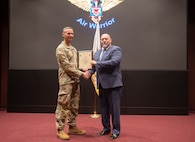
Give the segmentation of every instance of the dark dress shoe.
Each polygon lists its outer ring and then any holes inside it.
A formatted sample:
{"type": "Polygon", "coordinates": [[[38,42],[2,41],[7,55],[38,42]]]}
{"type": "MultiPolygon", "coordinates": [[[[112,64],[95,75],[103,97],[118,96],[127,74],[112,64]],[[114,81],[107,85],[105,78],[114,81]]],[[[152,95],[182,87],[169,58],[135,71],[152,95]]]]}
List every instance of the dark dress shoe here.
{"type": "Polygon", "coordinates": [[[110,136],[110,140],[117,139],[119,136],[119,134],[113,134],[110,136]]]}
{"type": "Polygon", "coordinates": [[[99,136],[106,135],[110,133],[110,130],[103,130],[99,133],[98,134],[99,136]]]}

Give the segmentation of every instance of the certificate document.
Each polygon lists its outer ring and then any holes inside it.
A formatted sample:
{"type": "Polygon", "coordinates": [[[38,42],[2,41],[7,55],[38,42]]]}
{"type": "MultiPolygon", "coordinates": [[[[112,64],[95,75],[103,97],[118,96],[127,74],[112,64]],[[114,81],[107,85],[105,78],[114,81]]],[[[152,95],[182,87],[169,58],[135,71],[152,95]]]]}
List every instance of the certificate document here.
{"type": "Polygon", "coordinates": [[[78,51],[78,68],[81,69],[91,69],[92,67],[91,63],[90,63],[92,59],[93,54],[92,50],[81,50],[83,51],[78,51]]]}

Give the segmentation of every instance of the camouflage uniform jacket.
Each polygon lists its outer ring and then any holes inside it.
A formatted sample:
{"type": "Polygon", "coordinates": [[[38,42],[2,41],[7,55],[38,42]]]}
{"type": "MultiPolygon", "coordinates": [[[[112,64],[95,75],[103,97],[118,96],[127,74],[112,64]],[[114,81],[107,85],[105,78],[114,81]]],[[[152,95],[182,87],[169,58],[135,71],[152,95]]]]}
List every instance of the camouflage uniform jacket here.
{"type": "Polygon", "coordinates": [[[80,76],[81,76],[83,72],[78,69],[77,64],[77,52],[76,48],[71,45],[69,46],[66,45],[64,41],[62,41],[58,46],[56,49],[56,54],[57,62],[59,67],[58,71],[59,85],[64,85],[73,83],[77,82],[76,83],[80,82],[80,76]]]}

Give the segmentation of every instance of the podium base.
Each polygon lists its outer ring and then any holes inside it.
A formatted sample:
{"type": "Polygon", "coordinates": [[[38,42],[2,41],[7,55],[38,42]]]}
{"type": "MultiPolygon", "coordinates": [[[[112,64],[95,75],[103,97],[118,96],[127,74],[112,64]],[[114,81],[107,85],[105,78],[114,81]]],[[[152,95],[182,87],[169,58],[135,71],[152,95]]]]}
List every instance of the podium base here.
{"type": "Polygon", "coordinates": [[[101,116],[98,114],[93,114],[89,116],[92,118],[99,118],[101,116]]]}

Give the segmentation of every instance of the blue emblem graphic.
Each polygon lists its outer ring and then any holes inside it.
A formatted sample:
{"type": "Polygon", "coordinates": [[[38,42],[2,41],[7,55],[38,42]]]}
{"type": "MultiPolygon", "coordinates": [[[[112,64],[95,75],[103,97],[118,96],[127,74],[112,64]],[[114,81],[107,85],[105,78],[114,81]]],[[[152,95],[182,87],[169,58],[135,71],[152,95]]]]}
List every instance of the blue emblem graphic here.
{"type": "Polygon", "coordinates": [[[92,5],[90,9],[90,15],[91,17],[96,16],[94,17],[102,16],[102,12],[103,12],[101,4],[102,4],[102,0],[91,0],[91,3],[92,5]]]}

